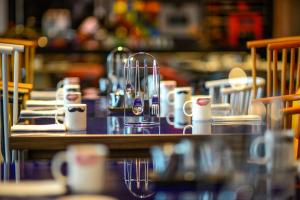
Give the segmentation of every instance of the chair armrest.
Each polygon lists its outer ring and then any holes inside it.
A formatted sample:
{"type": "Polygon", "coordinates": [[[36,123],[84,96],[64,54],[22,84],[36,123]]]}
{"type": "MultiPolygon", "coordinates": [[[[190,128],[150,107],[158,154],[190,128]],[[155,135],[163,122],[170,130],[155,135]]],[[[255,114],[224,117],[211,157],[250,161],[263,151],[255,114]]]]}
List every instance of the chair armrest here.
{"type": "Polygon", "coordinates": [[[300,100],[300,94],[293,94],[289,95],[286,95],[270,97],[260,98],[254,99],[253,98],[252,103],[256,103],[259,102],[269,104],[267,103],[272,103],[273,101],[280,100],[286,102],[296,101],[300,100]]]}
{"type": "Polygon", "coordinates": [[[300,106],[294,106],[292,107],[288,107],[283,109],[283,113],[286,115],[300,114],[300,106]]]}
{"type": "MultiPolygon", "coordinates": [[[[28,93],[32,90],[33,86],[32,84],[24,83],[18,83],[18,89],[19,93],[28,93]]],[[[12,82],[8,82],[8,90],[9,92],[13,92],[14,88],[14,83],[12,82]]],[[[0,81],[0,89],[2,92],[2,81],[0,81]]]]}

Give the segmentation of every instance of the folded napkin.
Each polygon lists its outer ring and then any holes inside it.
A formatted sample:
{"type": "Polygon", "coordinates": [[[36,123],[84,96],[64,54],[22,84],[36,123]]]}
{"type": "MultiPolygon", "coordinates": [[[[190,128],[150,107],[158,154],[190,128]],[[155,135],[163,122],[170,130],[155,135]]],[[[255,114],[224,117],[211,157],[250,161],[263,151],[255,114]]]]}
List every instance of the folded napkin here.
{"type": "Polygon", "coordinates": [[[13,125],[11,129],[12,132],[63,132],[67,130],[63,124],[48,124],[46,125],[13,125]]]}
{"type": "Polygon", "coordinates": [[[29,100],[27,101],[26,102],[26,108],[39,108],[41,107],[46,108],[50,108],[48,107],[52,108],[57,106],[60,107],[58,106],[63,106],[63,101],[51,100],[29,100]]]}
{"type": "Polygon", "coordinates": [[[61,110],[57,110],[53,109],[55,110],[21,110],[20,115],[21,119],[23,117],[40,117],[38,116],[44,117],[46,116],[53,117],[56,115],[56,112],[58,116],[61,116],[65,113],[61,110]]]}
{"type": "Polygon", "coordinates": [[[236,115],[234,116],[213,116],[212,118],[214,122],[236,122],[253,121],[261,121],[261,117],[257,115],[236,115]]]}
{"type": "Polygon", "coordinates": [[[36,100],[55,100],[56,98],[56,91],[32,91],[30,94],[31,99],[36,100]]]}

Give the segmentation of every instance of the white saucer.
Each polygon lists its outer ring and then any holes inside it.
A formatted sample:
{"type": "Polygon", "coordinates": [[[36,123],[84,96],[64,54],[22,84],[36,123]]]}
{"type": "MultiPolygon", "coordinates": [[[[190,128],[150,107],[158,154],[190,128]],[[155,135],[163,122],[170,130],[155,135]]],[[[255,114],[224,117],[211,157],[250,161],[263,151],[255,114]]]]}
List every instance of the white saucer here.
{"type": "Polygon", "coordinates": [[[117,200],[116,198],[108,196],[100,195],[72,195],[68,196],[64,196],[57,199],[58,200],[117,200]]]}

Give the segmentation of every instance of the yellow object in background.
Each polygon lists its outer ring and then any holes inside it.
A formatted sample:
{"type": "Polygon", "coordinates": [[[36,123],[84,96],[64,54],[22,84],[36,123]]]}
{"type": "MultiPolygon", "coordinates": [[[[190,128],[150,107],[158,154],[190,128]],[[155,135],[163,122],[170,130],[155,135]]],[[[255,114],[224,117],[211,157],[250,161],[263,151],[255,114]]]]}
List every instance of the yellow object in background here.
{"type": "Polygon", "coordinates": [[[118,0],[120,1],[116,1],[114,5],[113,9],[116,14],[125,14],[127,11],[127,2],[123,0],[118,0]]]}

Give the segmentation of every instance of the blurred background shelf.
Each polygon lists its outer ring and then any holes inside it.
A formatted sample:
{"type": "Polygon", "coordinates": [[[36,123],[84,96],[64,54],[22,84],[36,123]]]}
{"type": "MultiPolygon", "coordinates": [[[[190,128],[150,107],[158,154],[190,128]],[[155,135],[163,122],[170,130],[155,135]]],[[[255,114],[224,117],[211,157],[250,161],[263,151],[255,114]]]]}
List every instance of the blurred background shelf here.
{"type": "MultiPolygon", "coordinates": [[[[289,35],[300,34],[298,19],[292,16],[291,10],[295,13],[300,11],[299,1],[293,0],[191,0],[184,1],[176,0],[170,1],[162,0],[17,0],[0,0],[0,37],[11,37],[33,39],[38,41],[37,55],[35,63],[36,85],[39,89],[55,87],[55,83],[63,77],[72,75],[79,76],[84,80],[84,87],[98,87],[97,79],[106,75],[106,57],[111,50],[119,45],[127,46],[134,52],[144,51],[154,54],[159,61],[163,78],[168,79],[174,78],[181,85],[213,79],[227,76],[228,71],[233,67],[240,67],[249,71],[250,65],[246,41],[254,39],[277,37],[282,34],[289,35]]],[[[263,58],[265,52],[260,52],[263,58]]]]}

